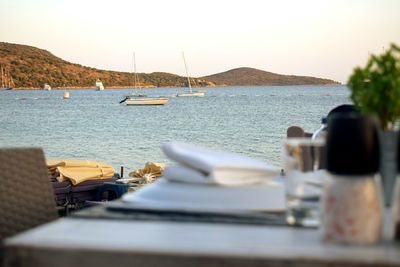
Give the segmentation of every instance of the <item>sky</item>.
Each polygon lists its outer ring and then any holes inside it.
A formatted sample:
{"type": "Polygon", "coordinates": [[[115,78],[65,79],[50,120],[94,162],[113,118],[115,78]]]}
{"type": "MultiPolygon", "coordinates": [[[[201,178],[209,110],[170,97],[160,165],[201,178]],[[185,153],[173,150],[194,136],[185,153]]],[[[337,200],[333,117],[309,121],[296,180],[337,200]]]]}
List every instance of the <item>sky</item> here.
{"type": "Polygon", "coordinates": [[[65,60],[86,66],[108,70],[133,72],[132,56],[135,51],[137,72],[167,72],[185,76],[185,71],[182,55],[184,51],[190,75],[196,77],[206,76],[239,67],[250,67],[282,74],[311,76],[332,79],[345,84],[354,67],[365,65],[369,55],[382,53],[392,43],[400,44],[400,0],[394,0],[248,0],[111,0],[0,0],[0,41],[5,42],[29,45],[44,49],[65,60]]]}

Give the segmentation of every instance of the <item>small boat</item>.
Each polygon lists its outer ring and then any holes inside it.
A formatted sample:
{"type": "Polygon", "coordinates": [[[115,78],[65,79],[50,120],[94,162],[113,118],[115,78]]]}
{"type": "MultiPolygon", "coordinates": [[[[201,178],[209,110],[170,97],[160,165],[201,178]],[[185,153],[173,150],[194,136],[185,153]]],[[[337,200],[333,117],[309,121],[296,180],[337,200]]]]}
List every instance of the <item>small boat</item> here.
{"type": "Polygon", "coordinates": [[[95,84],[96,88],[97,91],[101,91],[105,89],[104,88],[103,84],[100,79],[97,79],[95,84]]]}
{"type": "Polygon", "coordinates": [[[129,98],[125,101],[127,106],[132,105],[163,105],[167,103],[169,99],[166,97],[127,97],[129,98]]]}
{"type": "Polygon", "coordinates": [[[8,72],[6,68],[1,67],[1,85],[0,90],[11,90],[13,89],[15,85],[12,77],[9,71],[8,72]]]}
{"type": "Polygon", "coordinates": [[[65,91],[63,95],[63,99],[69,99],[70,97],[70,93],[66,91],[65,91]]]}
{"type": "MultiPolygon", "coordinates": [[[[149,97],[143,94],[133,94],[127,96],[122,100],[119,102],[120,104],[125,102],[128,106],[150,105],[162,105],[166,104],[169,100],[168,98],[163,96],[155,97],[149,97]]],[[[140,89],[140,84],[138,79],[138,75],[136,71],[136,66],[135,53],[133,53],[134,74],[134,88],[136,89],[140,89]]]]}
{"type": "Polygon", "coordinates": [[[187,93],[183,93],[175,95],[178,97],[204,97],[204,92],[200,92],[200,90],[197,90],[197,92],[193,92],[192,89],[190,79],[187,68],[187,66],[185,58],[184,53],[182,53],[183,57],[184,64],[188,82],[189,92],[187,93]]]}
{"type": "Polygon", "coordinates": [[[50,85],[46,83],[45,82],[43,89],[49,91],[52,89],[50,85]]]}
{"type": "Polygon", "coordinates": [[[142,105],[162,105],[166,104],[169,100],[169,98],[161,96],[157,97],[149,97],[145,95],[137,94],[135,95],[129,95],[124,98],[126,99],[124,99],[119,102],[120,104],[125,102],[127,106],[142,105]]]}

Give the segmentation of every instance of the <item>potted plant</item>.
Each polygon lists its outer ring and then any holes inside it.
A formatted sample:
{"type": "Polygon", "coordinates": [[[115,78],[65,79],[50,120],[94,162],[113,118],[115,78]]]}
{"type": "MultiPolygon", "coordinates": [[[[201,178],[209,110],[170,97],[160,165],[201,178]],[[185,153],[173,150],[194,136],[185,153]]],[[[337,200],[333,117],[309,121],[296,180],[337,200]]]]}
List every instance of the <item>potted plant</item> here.
{"type": "Polygon", "coordinates": [[[381,159],[381,173],[383,180],[385,196],[385,203],[389,206],[392,196],[392,190],[397,172],[397,164],[396,160],[398,136],[394,130],[396,122],[400,117],[400,47],[392,43],[389,49],[380,55],[371,55],[366,66],[363,68],[359,67],[355,68],[348,82],[348,86],[351,92],[351,99],[358,110],[363,114],[373,115],[377,117],[380,127],[381,159]]]}

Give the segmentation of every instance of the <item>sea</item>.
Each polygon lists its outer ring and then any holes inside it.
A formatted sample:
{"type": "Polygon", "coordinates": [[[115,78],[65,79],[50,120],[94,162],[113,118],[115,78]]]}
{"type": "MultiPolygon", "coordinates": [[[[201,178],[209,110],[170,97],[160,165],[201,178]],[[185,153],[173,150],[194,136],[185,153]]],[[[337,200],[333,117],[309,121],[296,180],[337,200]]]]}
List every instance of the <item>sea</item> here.
{"type": "Polygon", "coordinates": [[[178,93],[188,92],[188,88],[153,88],[137,90],[131,89],[107,89],[103,91],[96,91],[92,89],[72,90],[22,90],[0,91],[0,147],[42,147],[47,159],[81,159],[101,161],[113,165],[118,173],[122,165],[126,173],[141,168],[149,161],[173,164],[162,152],[161,147],[163,143],[174,141],[192,144],[206,148],[234,153],[268,162],[280,167],[281,163],[282,146],[288,127],[294,125],[301,126],[308,132],[313,132],[320,127],[321,117],[326,116],[331,109],[339,105],[351,103],[349,96],[349,89],[343,85],[334,86],[260,86],[218,87],[206,88],[205,97],[174,97],[178,93]],[[127,94],[143,93],[149,96],[170,96],[169,102],[163,106],[129,106],[119,103],[127,94]],[[62,99],[65,91],[70,92],[70,99],[62,99]]]}

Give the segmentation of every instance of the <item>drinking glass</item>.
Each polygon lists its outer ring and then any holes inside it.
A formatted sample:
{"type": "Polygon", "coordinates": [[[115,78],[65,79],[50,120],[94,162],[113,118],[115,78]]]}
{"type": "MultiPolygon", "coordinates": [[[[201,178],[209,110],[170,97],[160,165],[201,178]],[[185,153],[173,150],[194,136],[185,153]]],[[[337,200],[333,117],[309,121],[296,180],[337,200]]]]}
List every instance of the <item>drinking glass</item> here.
{"type": "Polygon", "coordinates": [[[320,168],[320,161],[324,146],[325,141],[321,139],[313,140],[310,138],[287,138],[284,143],[283,158],[286,186],[286,220],[289,225],[294,225],[308,227],[317,227],[319,224],[319,201],[325,173],[325,170],[320,168]]]}

